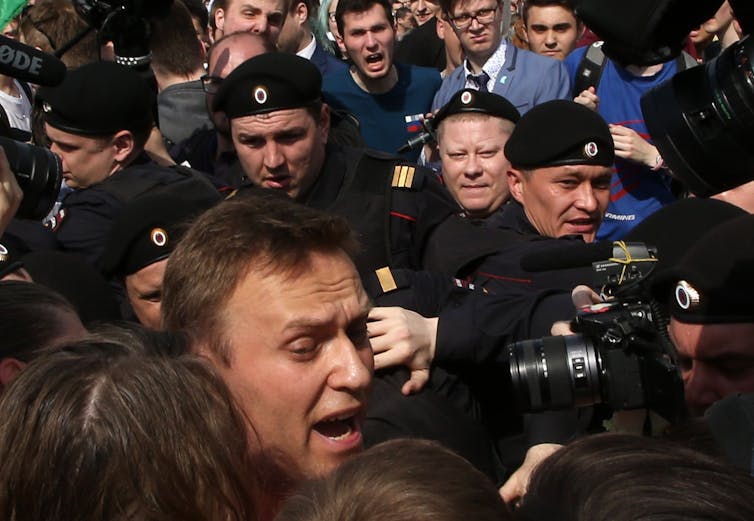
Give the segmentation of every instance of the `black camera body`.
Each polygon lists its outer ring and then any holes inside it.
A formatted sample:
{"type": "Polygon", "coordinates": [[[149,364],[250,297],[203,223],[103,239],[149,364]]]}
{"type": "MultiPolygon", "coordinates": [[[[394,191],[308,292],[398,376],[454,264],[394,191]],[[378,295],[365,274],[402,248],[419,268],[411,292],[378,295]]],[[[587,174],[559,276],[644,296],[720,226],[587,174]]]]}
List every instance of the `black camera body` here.
{"type": "MultiPolygon", "coordinates": [[[[666,333],[667,322],[656,303],[644,289],[645,275],[629,279],[624,275],[619,277],[624,285],[608,288],[602,292],[616,296],[613,301],[599,304],[580,310],[571,325],[574,335],[547,337],[513,343],[508,347],[511,377],[520,407],[529,412],[589,406],[603,402],[613,410],[650,409],[672,423],[685,417],[683,383],[675,361],[674,351],[666,333]]],[[[600,277],[605,277],[604,262],[596,262],[593,267],[600,270],[600,277]]],[[[641,272],[641,268],[630,269],[623,266],[621,270],[635,275],[641,272]]],[[[615,278],[614,272],[609,270],[608,278],[615,278]]]]}

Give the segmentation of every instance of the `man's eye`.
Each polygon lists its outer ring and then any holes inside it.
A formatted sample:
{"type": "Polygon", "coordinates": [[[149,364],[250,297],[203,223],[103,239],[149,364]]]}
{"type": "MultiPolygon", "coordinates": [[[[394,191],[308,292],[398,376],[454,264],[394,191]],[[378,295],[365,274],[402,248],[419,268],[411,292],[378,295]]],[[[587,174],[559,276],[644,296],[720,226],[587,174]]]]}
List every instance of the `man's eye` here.
{"type": "Polygon", "coordinates": [[[453,20],[457,23],[462,23],[462,24],[467,22],[471,19],[471,15],[469,14],[464,13],[454,17],[453,20]]]}
{"type": "Polygon", "coordinates": [[[296,358],[303,359],[309,359],[313,358],[317,351],[318,345],[312,340],[299,340],[290,346],[289,350],[296,358]]]}
{"type": "Polygon", "coordinates": [[[284,17],[280,14],[276,14],[278,13],[268,16],[268,24],[274,26],[282,26],[284,22],[284,17]]]}
{"type": "Polygon", "coordinates": [[[481,9],[476,12],[476,16],[481,17],[485,17],[490,15],[494,10],[495,9],[488,8],[484,8],[486,9],[481,9]]]}

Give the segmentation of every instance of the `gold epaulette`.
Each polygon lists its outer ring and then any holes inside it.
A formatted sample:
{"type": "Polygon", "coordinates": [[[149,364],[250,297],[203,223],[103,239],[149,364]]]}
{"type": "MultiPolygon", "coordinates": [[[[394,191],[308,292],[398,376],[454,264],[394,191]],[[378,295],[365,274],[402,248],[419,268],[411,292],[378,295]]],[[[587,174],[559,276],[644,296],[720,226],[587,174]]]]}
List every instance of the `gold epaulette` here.
{"type": "Polygon", "coordinates": [[[394,169],[391,185],[394,188],[413,188],[416,168],[412,166],[404,165],[396,165],[394,169]]]}

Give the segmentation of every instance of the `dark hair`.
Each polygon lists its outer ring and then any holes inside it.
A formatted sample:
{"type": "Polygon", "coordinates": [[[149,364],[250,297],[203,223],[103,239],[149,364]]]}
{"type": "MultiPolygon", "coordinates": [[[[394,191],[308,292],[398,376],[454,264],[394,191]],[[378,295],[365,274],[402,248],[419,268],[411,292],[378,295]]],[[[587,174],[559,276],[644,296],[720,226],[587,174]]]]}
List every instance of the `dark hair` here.
{"type": "Polygon", "coordinates": [[[524,2],[523,13],[523,18],[524,24],[528,24],[528,15],[530,7],[539,7],[558,6],[563,8],[572,13],[578,24],[580,21],[575,12],[575,6],[573,0],[527,0],[524,2]]]}
{"type": "Polygon", "coordinates": [[[511,518],[494,485],[466,460],[435,442],[423,440],[402,439],[384,442],[348,460],[330,476],[307,484],[285,503],[275,521],[458,521],[468,519],[476,521],[499,521],[511,518]]]}
{"type": "Polygon", "coordinates": [[[152,53],[152,66],[158,72],[162,72],[190,78],[196,74],[201,74],[203,60],[202,49],[197,37],[189,10],[182,2],[172,2],[168,16],[156,18],[151,21],[152,29],[150,40],[150,49],[152,53]]]}
{"type": "Polygon", "coordinates": [[[218,519],[244,521],[254,518],[252,493],[255,481],[249,467],[246,425],[225,385],[204,360],[190,355],[171,357],[157,356],[148,344],[164,333],[134,333],[115,341],[89,341],[70,345],[30,364],[0,398],[0,459],[0,517],[17,521],[104,519],[132,519],[155,520],[172,519],[213,521],[218,519]]]}
{"type": "Polygon", "coordinates": [[[222,202],[202,215],[189,229],[170,257],[163,282],[162,314],[164,328],[186,331],[194,342],[205,342],[226,363],[230,364],[229,351],[223,335],[222,314],[225,303],[238,284],[250,271],[290,275],[305,265],[311,252],[353,252],[355,245],[349,226],[343,218],[306,207],[273,190],[253,189],[251,195],[240,195],[222,202]]]}
{"type": "Polygon", "coordinates": [[[538,467],[532,476],[521,506],[516,512],[516,519],[544,521],[649,521],[696,520],[741,521],[754,519],[754,480],[742,471],[701,453],[659,439],[617,434],[600,434],[581,439],[555,453],[538,467]]]}
{"type": "Polygon", "coordinates": [[[22,281],[0,281],[0,348],[0,358],[13,358],[25,362],[29,362],[61,341],[70,340],[63,337],[67,332],[69,321],[73,318],[78,321],[78,316],[72,305],[57,292],[35,283],[22,281]]]}
{"type": "Polygon", "coordinates": [[[198,19],[201,26],[205,31],[208,28],[209,20],[209,14],[207,9],[202,0],[180,0],[187,8],[192,18],[198,19]]]}
{"type": "MultiPolygon", "coordinates": [[[[87,22],[79,16],[71,0],[38,0],[25,10],[20,22],[20,31],[26,43],[33,47],[39,47],[43,52],[52,53],[69,42],[82,31],[88,27],[87,22]]],[[[99,47],[97,42],[96,33],[93,31],[59,57],[69,69],[76,68],[88,63],[99,61],[99,47]]]]}
{"type": "Polygon", "coordinates": [[[341,36],[344,36],[344,25],[343,18],[346,13],[362,13],[367,11],[375,5],[383,6],[388,23],[392,27],[394,23],[392,12],[392,7],[389,0],[339,0],[335,13],[336,23],[341,36]]]}

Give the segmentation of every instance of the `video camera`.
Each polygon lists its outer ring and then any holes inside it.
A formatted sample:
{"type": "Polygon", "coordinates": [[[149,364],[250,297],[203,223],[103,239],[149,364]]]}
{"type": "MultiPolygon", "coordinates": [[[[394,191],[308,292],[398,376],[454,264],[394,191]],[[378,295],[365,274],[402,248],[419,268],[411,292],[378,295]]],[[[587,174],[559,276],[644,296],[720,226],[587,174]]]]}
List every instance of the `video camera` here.
{"type": "Polygon", "coordinates": [[[100,42],[112,41],[114,46],[115,61],[123,65],[136,68],[146,68],[151,60],[149,41],[151,31],[149,19],[153,17],[163,17],[168,15],[173,0],[74,0],[74,4],[78,13],[89,23],[90,27],[98,30],[100,42]]]}
{"type": "Polygon", "coordinates": [[[521,409],[532,412],[588,406],[600,403],[608,404],[612,410],[650,409],[672,423],[685,417],[683,383],[675,359],[674,349],[667,335],[667,319],[647,288],[647,281],[656,262],[656,252],[640,243],[625,243],[617,242],[612,259],[593,263],[596,287],[600,287],[609,301],[580,310],[570,326],[576,335],[547,337],[517,342],[508,346],[511,379],[521,409]]]}
{"type": "MultiPolygon", "coordinates": [[[[683,183],[688,190],[698,196],[709,196],[754,180],[754,58],[754,39],[746,35],[742,40],[725,49],[717,58],[699,67],[684,70],[644,95],[641,104],[646,124],[653,141],[673,176],[683,183]]],[[[713,16],[721,4],[721,0],[703,0],[692,2],[677,0],[576,0],[576,13],[605,43],[602,48],[608,57],[621,64],[649,65],[668,61],[680,53],[691,30],[713,16]]],[[[747,0],[729,0],[745,36],[754,25],[754,10],[747,0]]]]}

